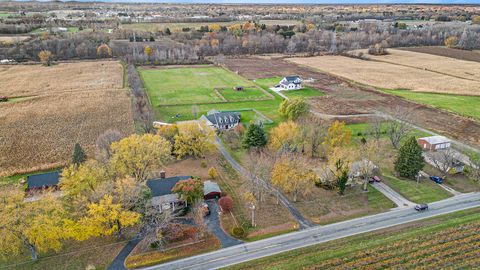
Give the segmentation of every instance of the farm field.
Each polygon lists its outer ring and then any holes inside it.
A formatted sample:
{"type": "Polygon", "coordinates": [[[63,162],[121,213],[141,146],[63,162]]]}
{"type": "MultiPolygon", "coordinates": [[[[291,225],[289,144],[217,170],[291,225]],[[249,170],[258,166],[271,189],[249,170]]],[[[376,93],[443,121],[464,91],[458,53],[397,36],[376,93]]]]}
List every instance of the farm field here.
{"type": "Polygon", "coordinates": [[[388,49],[388,54],[379,56],[370,55],[366,54],[366,50],[361,50],[368,59],[372,59],[378,61],[425,70],[462,78],[480,82],[480,63],[469,61],[461,60],[449,57],[440,56],[424,53],[393,49],[388,49]]]}
{"type": "MultiPolygon", "coordinates": [[[[210,25],[216,24],[222,26],[230,26],[236,24],[243,24],[247,21],[233,21],[229,22],[191,22],[183,23],[144,23],[122,24],[120,28],[135,30],[154,32],[158,31],[162,31],[166,28],[169,28],[171,31],[178,32],[182,31],[182,28],[193,28],[198,30],[201,26],[210,25]]],[[[300,23],[300,21],[292,20],[260,20],[259,23],[264,24],[268,26],[275,25],[288,26],[292,25],[296,25],[300,23]]]]}
{"type": "Polygon", "coordinates": [[[478,250],[479,232],[480,224],[478,220],[480,216],[479,208],[433,218],[425,221],[398,226],[377,232],[364,234],[313,246],[299,249],[228,267],[227,269],[310,269],[395,269],[399,268],[404,269],[475,269],[479,264],[478,250]]]}
{"type": "Polygon", "coordinates": [[[145,84],[152,106],[156,107],[162,105],[180,105],[204,103],[223,102],[226,100],[231,101],[269,98],[251,82],[233,73],[222,68],[210,66],[196,66],[198,67],[180,68],[147,69],[139,68],[139,72],[145,84]],[[236,86],[242,86],[246,88],[244,91],[236,91],[232,89],[236,86]]]}
{"type": "Polygon", "coordinates": [[[146,88],[157,118],[167,122],[172,122],[196,119],[213,109],[219,110],[242,111],[242,121],[247,122],[256,118],[256,114],[250,109],[256,109],[275,122],[282,119],[277,110],[282,98],[262,85],[258,85],[230,71],[219,67],[205,66],[196,66],[198,67],[158,69],[138,68],[146,88]],[[236,86],[245,86],[244,91],[236,91],[232,89],[236,86]],[[193,106],[199,109],[196,117],[193,113],[193,106]],[[216,94],[214,89],[218,89],[216,94]]]}
{"type": "Polygon", "coordinates": [[[0,36],[0,44],[13,44],[15,43],[24,41],[30,38],[30,36],[22,35],[7,35],[5,36],[0,36]]]}
{"type": "Polygon", "coordinates": [[[480,122],[480,96],[468,96],[445,94],[426,93],[422,93],[406,90],[385,90],[383,91],[418,103],[429,105],[433,107],[445,110],[465,116],[470,117],[480,122]]]}
{"type": "Polygon", "coordinates": [[[449,57],[462,60],[480,62],[480,51],[472,51],[443,47],[431,46],[426,47],[412,47],[398,48],[401,50],[416,52],[435,55],[449,57]]]}
{"type": "Polygon", "coordinates": [[[478,87],[479,82],[437,73],[410,67],[389,63],[374,61],[363,60],[342,56],[317,56],[319,57],[297,58],[288,59],[288,61],[313,68],[338,76],[364,84],[387,89],[407,89],[417,92],[444,93],[467,95],[480,95],[478,87]]]}
{"type": "Polygon", "coordinates": [[[96,139],[100,134],[109,129],[115,129],[125,134],[129,134],[134,131],[131,101],[127,90],[123,88],[123,69],[120,63],[111,61],[97,61],[60,64],[49,67],[37,65],[30,65],[2,66],[2,79],[0,83],[1,95],[12,97],[30,97],[0,104],[0,120],[2,124],[0,131],[0,153],[0,171],[3,176],[8,175],[49,169],[61,166],[70,160],[71,155],[74,144],[78,141],[86,150],[88,155],[93,155],[94,145],[96,139]]]}

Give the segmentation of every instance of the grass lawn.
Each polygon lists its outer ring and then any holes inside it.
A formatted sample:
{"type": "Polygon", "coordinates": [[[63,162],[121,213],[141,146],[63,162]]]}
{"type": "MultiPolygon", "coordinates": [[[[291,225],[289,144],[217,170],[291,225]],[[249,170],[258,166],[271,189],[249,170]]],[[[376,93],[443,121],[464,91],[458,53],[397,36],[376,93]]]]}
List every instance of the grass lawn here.
{"type": "Polygon", "coordinates": [[[415,92],[407,90],[382,90],[385,92],[402,97],[409,100],[442,109],[465,116],[480,120],[480,96],[467,96],[459,95],[443,94],[425,93],[415,92]]]}
{"type": "MultiPolygon", "coordinates": [[[[475,257],[474,231],[480,217],[480,210],[476,208],[445,215],[425,220],[378,231],[345,238],[295,250],[228,267],[225,269],[257,269],[261,270],[272,269],[382,269],[398,268],[402,263],[416,263],[416,259],[433,258],[432,267],[424,269],[435,269],[435,263],[441,263],[457,256],[458,263],[473,263],[468,259],[461,258],[464,253],[469,252],[475,257]],[[472,235],[470,243],[471,248],[466,244],[462,246],[468,248],[461,252],[455,252],[455,249],[461,247],[454,244],[461,244],[461,235],[472,235]],[[437,252],[452,248],[446,257],[436,256],[437,252]],[[455,234],[459,236],[459,242],[455,242],[456,238],[452,238],[455,234]],[[381,267],[374,263],[379,262],[386,264],[381,267]],[[416,251],[406,249],[421,249],[416,251]],[[439,240],[440,243],[432,244],[439,240]],[[440,247],[445,243],[445,248],[440,247]]],[[[470,269],[461,267],[457,269],[470,269]]]]}
{"type": "Polygon", "coordinates": [[[261,90],[255,87],[247,87],[240,91],[236,91],[231,88],[227,88],[219,90],[219,91],[223,97],[229,101],[241,101],[250,100],[267,99],[272,98],[266,94],[261,90]]]}
{"type": "MultiPolygon", "coordinates": [[[[266,127],[273,127],[279,122],[285,120],[278,112],[278,108],[283,99],[263,84],[257,83],[262,88],[269,93],[273,95],[274,99],[270,99],[255,101],[248,101],[228,102],[197,105],[199,109],[197,118],[192,113],[192,105],[161,106],[157,103],[156,105],[152,100],[152,104],[156,113],[156,117],[166,122],[172,122],[190,120],[198,118],[203,114],[205,114],[210,110],[214,109],[219,110],[229,110],[233,111],[253,108],[258,110],[274,122],[273,125],[269,125],[266,127]],[[179,113],[179,117],[175,116],[179,113]]],[[[152,98],[152,93],[146,89],[151,100],[152,98]]],[[[199,94],[195,94],[193,98],[198,98],[199,94]]],[[[248,112],[246,118],[248,121],[248,112]]],[[[157,93],[153,93],[154,96],[157,93]]]]}
{"type": "MultiPolygon", "coordinates": [[[[254,86],[253,83],[241,77],[234,73],[220,67],[202,66],[191,68],[178,68],[152,69],[138,68],[140,75],[144,82],[148,94],[153,107],[157,107],[161,105],[190,104],[218,102],[223,102],[220,96],[215,93],[214,89],[222,89],[226,88],[231,89],[236,86],[240,86],[249,87],[254,86]]],[[[242,94],[251,95],[250,91],[242,94]]]]}
{"type": "MultiPolygon", "coordinates": [[[[368,123],[358,123],[354,124],[347,124],[346,127],[351,130],[352,134],[352,137],[361,137],[368,136],[368,133],[370,128],[370,124],[368,123]]],[[[430,134],[416,129],[412,129],[414,130],[411,130],[409,135],[418,138],[422,137],[431,136],[431,134],[430,134]]],[[[386,138],[388,137],[387,132],[387,128],[386,124],[382,124],[382,137],[386,138]]]]}
{"type": "Polygon", "coordinates": [[[16,184],[23,178],[26,180],[28,176],[36,174],[45,173],[51,172],[59,170],[59,168],[55,169],[48,170],[35,172],[23,174],[18,174],[10,176],[2,177],[0,177],[0,185],[3,184],[16,184]]]}
{"type": "Polygon", "coordinates": [[[417,182],[413,180],[399,179],[389,174],[384,173],[382,179],[385,183],[408,199],[413,202],[420,203],[428,203],[444,199],[451,197],[451,194],[446,191],[432,181],[424,179],[417,184],[417,182]]]}

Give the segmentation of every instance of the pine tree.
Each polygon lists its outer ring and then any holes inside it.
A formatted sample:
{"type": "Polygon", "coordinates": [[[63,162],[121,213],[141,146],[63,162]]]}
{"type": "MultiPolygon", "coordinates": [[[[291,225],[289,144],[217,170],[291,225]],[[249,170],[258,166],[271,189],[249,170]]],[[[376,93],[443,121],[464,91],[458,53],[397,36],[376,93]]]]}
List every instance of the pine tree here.
{"type": "Polygon", "coordinates": [[[400,147],[399,152],[397,158],[395,162],[395,169],[401,177],[407,177],[405,178],[415,179],[419,171],[424,167],[425,163],[424,159],[422,155],[422,149],[418,144],[414,136],[412,136],[406,140],[404,144],[400,147]]]}
{"type": "Polygon", "coordinates": [[[87,159],[85,152],[79,143],[75,143],[75,144],[72,157],[72,163],[76,165],[78,165],[86,161],[86,157],[87,159]]]}
{"type": "Polygon", "coordinates": [[[267,142],[266,134],[261,126],[262,125],[259,125],[251,122],[247,130],[243,139],[242,144],[244,148],[249,149],[253,147],[259,148],[265,146],[267,142]]]}

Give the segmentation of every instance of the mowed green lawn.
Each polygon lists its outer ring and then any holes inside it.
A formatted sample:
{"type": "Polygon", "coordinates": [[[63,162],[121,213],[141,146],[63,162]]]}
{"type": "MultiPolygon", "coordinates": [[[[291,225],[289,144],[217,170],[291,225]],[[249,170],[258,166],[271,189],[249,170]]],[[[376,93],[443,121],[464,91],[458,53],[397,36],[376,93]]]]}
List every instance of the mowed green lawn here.
{"type": "MultiPolygon", "coordinates": [[[[306,98],[319,96],[323,96],[325,94],[322,92],[314,88],[310,87],[307,86],[302,89],[296,90],[281,91],[281,93],[290,98],[301,97],[306,98]]],[[[255,82],[259,85],[263,87],[268,89],[275,86],[276,85],[280,82],[282,78],[280,77],[272,77],[268,78],[264,78],[258,79],[255,82]]]]}
{"type": "MultiPolygon", "coordinates": [[[[143,80],[151,102],[154,108],[161,105],[190,104],[218,102],[224,101],[215,93],[214,89],[222,89],[227,88],[232,89],[236,86],[254,86],[253,83],[231,72],[219,67],[203,66],[205,67],[179,68],[155,69],[150,69],[138,68],[140,75],[143,80]]],[[[247,95],[250,93],[243,93],[247,95]]]]}
{"type": "MultiPolygon", "coordinates": [[[[480,96],[467,96],[459,95],[443,94],[425,93],[415,92],[407,90],[382,90],[388,93],[399,96],[412,101],[428,105],[455,113],[465,116],[480,120],[480,96]]],[[[479,89],[480,91],[480,84],[479,89]]]]}
{"type": "Polygon", "coordinates": [[[219,91],[224,98],[229,101],[241,101],[250,100],[267,99],[272,98],[258,88],[256,87],[247,87],[240,91],[237,91],[232,88],[226,88],[219,90],[219,91]]]}
{"type": "Polygon", "coordinates": [[[451,197],[452,195],[432,181],[428,179],[422,179],[417,185],[417,182],[413,180],[399,179],[391,175],[384,174],[382,180],[389,186],[401,194],[406,198],[411,201],[417,203],[428,203],[432,202],[437,201],[451,197]]]}

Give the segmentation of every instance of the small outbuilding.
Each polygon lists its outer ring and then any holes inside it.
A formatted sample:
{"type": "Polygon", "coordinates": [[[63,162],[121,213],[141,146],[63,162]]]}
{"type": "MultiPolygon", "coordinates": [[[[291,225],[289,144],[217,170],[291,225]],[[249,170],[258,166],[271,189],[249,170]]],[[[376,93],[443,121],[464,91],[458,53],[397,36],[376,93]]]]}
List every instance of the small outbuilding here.
{"type": "Polygon", "coordinates": [[[28,192],[39,191],[48,189],[52,189],[57,190],[58,188],[60,173],[59,171],[55,171],[53,172],[43,173],[39,174],[31,175],[27,177],[27,187],[26,191],[28,192]]]}
{"type": "Polygon", "coordinates": [[[443,136],[440,136],[436,135],[438,136],[434,136],[419,138],[417,141],[420,146],[425,150],[429,150],[433,151],[437,150],[446,149],[450,147],[451,145],[451,141],[447,138],[443,136]]]}
{"type": "Polygon", "coordinates": [[[205,200],[212,199],[217,199],[221,197],[221,190],[219,186],[216,182],[209,181],[205,181],[204,184],[203,191],[204,189],[204,198],[205,200]]]}

